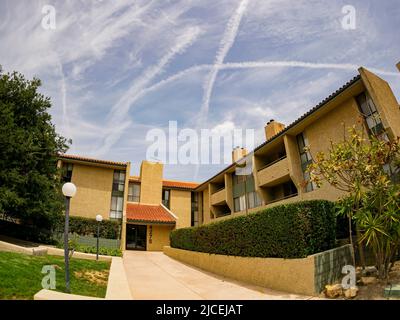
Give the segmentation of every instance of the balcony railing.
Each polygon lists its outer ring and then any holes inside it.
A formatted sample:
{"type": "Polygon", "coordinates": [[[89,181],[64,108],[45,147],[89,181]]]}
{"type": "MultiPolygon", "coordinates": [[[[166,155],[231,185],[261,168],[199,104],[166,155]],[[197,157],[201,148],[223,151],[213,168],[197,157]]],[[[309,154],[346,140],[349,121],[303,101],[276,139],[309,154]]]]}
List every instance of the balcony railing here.
{"type": "Polygon", "coordinates": [[[281,157],[269,163],[268,163],[257,170],[260,171],[275,164],[276,163],[288,157],[286,156],[288,155],[285,155],[281,157]]]}
{"type": "Polygon", "coordinates": [[[220,191],[225,189],[225,186],[221,186],[223,187],[220,187],[211,193],[212,194],[214,194],[220,192],[220,191]]]}
{"type": "Polygon", "coordinates": [[[293,193],[295,194],[291,194],[277,199],[272,200],[267,202],[267,205],[270,204],[274,203],[287,199],[298,196],[298,193],[293,193]]]}
{"type": "Polygon", "coordinates": [[[223,189],[220,189],[216,192],[211,195],[211,205],[223,203],[226,199],[225,188],[221,188],[223,189]]]}
{"type": "Polygon", "coordinates": [[[260,186],[268,185],[272,185],[275,182],[289,175],[289,165],[287,157],[285,155],[285,157],[278,159],[272,163],[258,170],[257,174],[259,185],[260,186]]]}

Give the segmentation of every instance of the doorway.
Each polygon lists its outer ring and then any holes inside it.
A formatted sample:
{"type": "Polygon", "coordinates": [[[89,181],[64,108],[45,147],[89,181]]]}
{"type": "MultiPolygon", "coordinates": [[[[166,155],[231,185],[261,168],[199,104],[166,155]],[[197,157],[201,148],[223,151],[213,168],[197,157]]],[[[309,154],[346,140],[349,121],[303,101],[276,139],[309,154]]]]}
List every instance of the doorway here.
{"type": "Polygon", "coordinates": [[[141,250],[145,251],[146,250],[147,238],[147,225],[141,225],[127,224],[126,229],[126,249],[129,250],[141,250]]]}

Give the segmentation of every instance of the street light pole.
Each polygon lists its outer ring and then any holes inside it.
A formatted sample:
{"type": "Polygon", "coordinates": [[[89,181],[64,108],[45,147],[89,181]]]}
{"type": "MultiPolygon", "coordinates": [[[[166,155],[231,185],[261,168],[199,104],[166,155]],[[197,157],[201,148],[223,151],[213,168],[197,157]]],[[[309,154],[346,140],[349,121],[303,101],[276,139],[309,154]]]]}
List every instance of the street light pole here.
{"type": "Polygon", "coordinates": [[[97,215],[96,218],[97,223],[98,221],[97,226],[97,246],[96,259],[98,262],[99,256],[99,238],[100,224],[103,219],[104,218],[100,215],[97,215]]]}
{"type": "Polygon", "coordinates": [[[69,245],[68,241],[69,229],[69,217],[70,201],[70,197],[66,197],[66,209],[65,220],[64,241],[64,250],[65,270],[65,278],[66,292],[70,294],[70,289],[69,268],[69,245]]]}
{"type": "Polygon", "coordinates": [[[66,292],[70,294],[70,288],[69,265],[69,246],[68,242],[69,228],[69,216],[70,204],[70,200],[76,193],[76,188],[74,184],[69,182],[70,183],[65,183],[62,188],[62,191],[66,199],[65,225],[64,234],[64,249],[65,271],[65,278],[66,292]]]}

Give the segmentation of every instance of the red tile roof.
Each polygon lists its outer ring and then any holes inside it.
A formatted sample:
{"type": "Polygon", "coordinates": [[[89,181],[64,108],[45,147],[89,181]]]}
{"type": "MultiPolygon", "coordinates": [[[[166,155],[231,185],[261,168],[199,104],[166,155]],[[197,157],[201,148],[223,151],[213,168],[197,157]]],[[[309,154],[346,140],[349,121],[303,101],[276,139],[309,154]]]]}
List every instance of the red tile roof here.
{"type": "Polygon", "coordinates": [[[176,220],[169,211],[160,205],[151,205],[143,204],[127,203],[126,216],[128,222],[139,222],[152,223],[175,224],[176,220]]]}
{"type": "Polygon", "coordinates": [[[177,181],[167,180],[163,180],[163,186],[166,187],[177,188],[190,189],[194,189],[200,184],[196,183],[188,182],[177,181]]]}
{"type": "Polygon", "coordinates": [[[59,158],[62,160],[63,159],[69,159],[73,160],[90,162],[95,163],[111,165],[122,166],[126,167],[128,163],[112,161],[107,160],[103,160],[92,158],[84,157],[76,155],[63,154],[59,154],[59,158]]]}
{"type": "MultiPolygon", "coordinates": [[[[195,189],[199,184],[197,183],[180,181],[168,180],[163,180],[163,187],[170,188],[185,189],[192,190],[190,189],[195,189]]],[[[132,182],[140,182],[140,177],[136,176],[132,176],[128,179],[132,182]]]]}

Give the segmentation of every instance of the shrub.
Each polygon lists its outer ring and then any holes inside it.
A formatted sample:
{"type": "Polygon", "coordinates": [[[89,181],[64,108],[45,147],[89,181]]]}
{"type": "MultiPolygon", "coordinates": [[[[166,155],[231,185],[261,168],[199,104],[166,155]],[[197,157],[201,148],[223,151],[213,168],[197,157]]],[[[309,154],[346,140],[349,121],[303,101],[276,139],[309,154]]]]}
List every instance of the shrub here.
{"type": "MultiPolygon", "coordinates": [[[[71,247],[70,245],[70,251],[72,248],[75,252],[79,252],[95,254],[97,253],[97,247],[93,246],[88,246],[82,245],[75,243],[73,243],[71,247]]],[[[102,255],[113,256],[117,256],[121,257],[122,253],[121,249],[103,247],[99,247],[99,254],[102,255]]],[[[63,248],[63,243],[59,242],[57,245],[58,248],[63,248]]]]}
{"type": "MultiPolygon", "coordinates": [[[[94,219],[88,218],[71,216],[69,222],[69,233],[75,233],[82,236],[97,236],[97,226],[98,222],[94,219]]],[[[100,233],[100,237],[110,239],[119,239],[121,230],[121,222],[117,221],[108,220],[104,220],[101,222],[100,233]]],[[[54,234],[59,234],[64,232],[65,217],[61,217],[61,218],[57,220],[54,230],[53,229],[54,234]]]]}
{"type": "Polygon", "coordinates": [[[41,243],[54,244],[54,240],[52,234],[50,230],[41,228],[37,226],[26,224],[19,224],[12,222],[8,221],[0,220],[0,234],[3,235],[23,240],[41,243]]]}
{"type": "Polygon", "coordinates": [[[330,249],[335,246],[336,218],[333,203],[325,200],[314,200],[276,206],[254,213],[208,224],[203,226],[179,229],[172,232],[170,236],[171,247],[194,251],[216,254],[239,256],[254,257],[302,258],[315,253],[330,249]]]}

